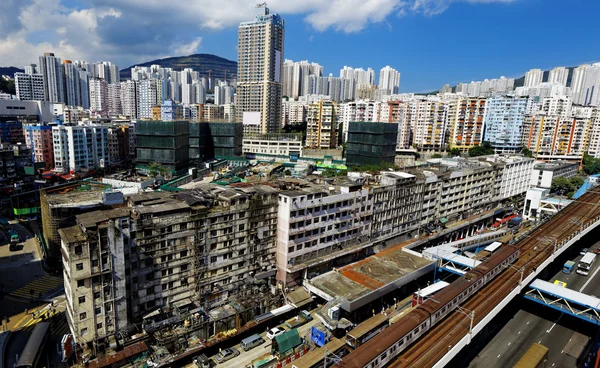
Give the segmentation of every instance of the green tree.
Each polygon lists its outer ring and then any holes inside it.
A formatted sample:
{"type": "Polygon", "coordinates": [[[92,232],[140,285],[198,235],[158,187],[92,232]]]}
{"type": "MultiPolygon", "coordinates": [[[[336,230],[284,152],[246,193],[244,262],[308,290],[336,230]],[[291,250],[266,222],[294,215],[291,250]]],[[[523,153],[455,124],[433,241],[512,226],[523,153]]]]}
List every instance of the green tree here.
{"type": "Polygon", "coordinates": [[[292,174],[292,172],[288,169],[287,168],[284,172],[285,175],[287,176],[291,176],[292,174]]]}
{"type": "Polygon", "coordinates": [[[475,157],[489,155],[494,154],[494,149],[492,148],[490,143],[486,141],[485,140],[482,144],[474,147],[470,148],[468,152],[470,157],[475,157]]]}
{"type": "Polygon", "coordinates": [[[149,174],[151,177],[164,176],[168,173],[168,171],[162,164],[155,162],[153,162],[149,164],[148,170],[149,174]]]}
{"type": "Polygon", "coordinates": [[[586,174],[591,175],[597,174],[600,173],[600,159],[595,158],[592,156],[586,153],[584,156],[583,161],[583,170],[586,174]]]}
{"type": "Polygon", "coordinates": [[[528,147],[523,146],[521,152],[519,152],[525,156],[525,157],[532,158],[534,157],[533,152],[527,148],[528,147]]]}
{"type": "Polygon", "coordinates": [[[456,148],[452,148],[448,153],[448,157],[454,157],[462,155],[460,149],[456,148]]]}
{"type": "Polygon", "coordinates": [[[557,177],[559,178],[554,178],[552,181],[551,188],[551,192],[554,193],[565,194],[574,190],[570,180],[568,178],[562,177],[557,177]]]}
{"type": "Polygon", "coordinates": [[[442,154],[436,153],[431,156],[433,158],[441,158],[443,157],[442,154]]]}

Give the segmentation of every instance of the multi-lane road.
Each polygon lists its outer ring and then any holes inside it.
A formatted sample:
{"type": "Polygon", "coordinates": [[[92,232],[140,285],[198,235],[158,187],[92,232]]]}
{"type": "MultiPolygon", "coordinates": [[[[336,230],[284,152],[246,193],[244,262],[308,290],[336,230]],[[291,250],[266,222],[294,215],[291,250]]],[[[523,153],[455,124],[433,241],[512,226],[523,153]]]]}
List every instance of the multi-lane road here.
{"type": "MultiPolygon", "coordinates": [[[[554,311],[549,308],[533,302],[524,300],[521,308],[507,324],[493,337],[476,357],[470,362],[469,367],[476,368],[492,368],[509,367],[515,364],[533,343],[540,343],[549,349],[547,367],[573,367],[577,366],[574,352],[581,352],[587,340],[582,335],[588,334],[593,328],[585,322],[554,311]]],[[[547,280],[551,282],[557,280],[567,283],[565,287],[591,295],[600,296],[600,262],[596,262],[589,276],[583,276],[576,273],[567,274],[560,271],[547,280]]],[[[599,247],[600,243],[593,246],[590,251],[599,247]]],[[[581,256],[572,259],[578,263],[581,256]]]]}

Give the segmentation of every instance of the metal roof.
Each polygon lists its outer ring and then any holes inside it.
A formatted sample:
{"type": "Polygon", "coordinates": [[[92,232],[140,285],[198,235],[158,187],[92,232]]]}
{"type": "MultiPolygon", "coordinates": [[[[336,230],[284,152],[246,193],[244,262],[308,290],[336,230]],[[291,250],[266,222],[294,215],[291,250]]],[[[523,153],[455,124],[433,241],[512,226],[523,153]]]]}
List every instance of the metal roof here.
{"type": "Polygon", "coordinates": [[[537,279],[529,286],[532,288],[565,300],[584,306],[591,308],[597,311],[600,311],[600,298],[586,294],[550,283],[542,280],[537,279]]]}

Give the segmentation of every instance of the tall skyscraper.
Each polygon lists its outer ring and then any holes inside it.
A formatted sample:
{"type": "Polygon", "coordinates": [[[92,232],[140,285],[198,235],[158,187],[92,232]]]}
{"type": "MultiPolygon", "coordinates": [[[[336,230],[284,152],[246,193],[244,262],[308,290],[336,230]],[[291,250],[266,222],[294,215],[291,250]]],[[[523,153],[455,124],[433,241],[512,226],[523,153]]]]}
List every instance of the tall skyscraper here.
{"type": "Polygon", "coordinates": [[[396,94],[399,92],[400,80],[400,73],[396,70],[390,67],[391,66],[386,66],[380,70],[379,83],[378,87],[381,89],[385,89],[391,94],[396,94]]]}
{"type": "Polygon", "coordinates": [[[558,83],[566,87],[567,86],[568,76],[568,69],[564,67],[557,67],[549,71],[548,83],[549,82],[554,83],[558,83]]]}
{"type": "Polygon", "coordinates": [[[280,129],[282,88],[281,75],[283,67],[284,45],[284,20],[276,13],[270,14],[266,7],[263,15],[258,15],[254,21],[241,23],[238,30],[238,51],[237,120],[243,122],[245,132],[262,133],[276,132],[280,129]]]}
{"type": "Polygon", "coordinates": [[[137,102],[137,82],[132,80],[121,82],[120,86],[120,90],[121,106],[124,115],[129,117],[132,119],[137,119],[138,115],[137,111],[138,107],[137,102]]]}
{"type": "Polygon", "coordinates": [[[98,113],[104,115],[108,113],[109,109],[108,85],[104,79],[98,78],[92,78],[89,83],[90,89],[90,110],[98,113]]]}
{"type": "Polygon", "coordinates": [[[524,82],[524,86],[527,87],[535,87],[542,83],[543,79],[543,71],[540,69],[531,69],[526,73],[524,82]]]}
{"type": "Polygon", "coordinates": [[[64,94],[63,73],[63,69],[60,58],[55,57],[53,53],[44,53],[44,55],[39,57],[39,68],[42,75],[43,75],[45,100],[52,102],[65,102],[64,94]]]}
{"type": "Polygon", "coordinates": [[[64,78],[65,104],[69,106],[81,106],[81,88],[79,72],[79,68],[69,60],[63,60],[64,78]]]}

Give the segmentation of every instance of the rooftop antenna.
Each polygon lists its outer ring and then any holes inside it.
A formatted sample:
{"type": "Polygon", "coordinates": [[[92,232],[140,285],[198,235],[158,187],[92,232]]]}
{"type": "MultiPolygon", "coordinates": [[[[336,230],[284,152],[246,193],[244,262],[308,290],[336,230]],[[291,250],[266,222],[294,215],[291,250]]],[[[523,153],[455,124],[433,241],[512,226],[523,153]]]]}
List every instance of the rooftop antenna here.
{"type": "Polygon", "coordinates": [[[269,9],[266,2],[261,3],[257,4],[255,8],[264,8],[264,15],[268,15],[269,13],[269,9]]]}

